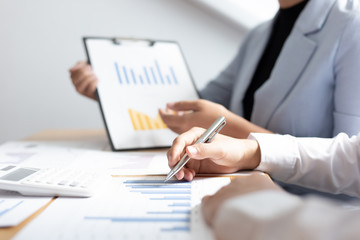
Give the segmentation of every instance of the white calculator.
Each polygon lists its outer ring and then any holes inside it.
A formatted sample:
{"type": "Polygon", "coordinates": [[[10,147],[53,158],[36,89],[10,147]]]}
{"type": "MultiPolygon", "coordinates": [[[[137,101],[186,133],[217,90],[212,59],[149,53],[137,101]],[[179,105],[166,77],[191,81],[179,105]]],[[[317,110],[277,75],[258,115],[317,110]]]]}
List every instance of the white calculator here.
{"type": "Polygon", "coordinates": [[[16,166],[12,165],[0,166],[0,189],[7,190],[16,191],[23,195],[38,196],[56,196],[79,197],[90,197],[98,186],[101,178],[101,174],[94,172],[83,171],[80,169],[50,168],[42,169],[16,166]]]}

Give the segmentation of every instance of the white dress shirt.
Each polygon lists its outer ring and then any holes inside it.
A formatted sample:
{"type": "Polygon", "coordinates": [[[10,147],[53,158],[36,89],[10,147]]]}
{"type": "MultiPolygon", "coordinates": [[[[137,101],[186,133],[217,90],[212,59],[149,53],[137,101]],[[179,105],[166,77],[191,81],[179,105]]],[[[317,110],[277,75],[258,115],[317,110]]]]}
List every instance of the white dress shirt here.
{"type": "Polygon", "coordinates": [[[335,194],[341,193],[356,197],[360,197],[360,133],[356,136],[349,138],[345,133],[341,133],[333,138],[298,138],[288,135],[256,134],[250,134],[249,138],[256,139],[260,145],[261,153],[261,163],[256,169],[270,174],[275,179],[284,182],[335,194]]]}
{"type": "MultiPolygon", "coordinates": [[[[221,206],[215,218],[214,232],[221,239],[349,239],[360,239],[360,207],[355,202],[352,206],[356,206],[354,210],[334,202],[317,197],[298,198],[285,192],[267,191],[262,191],[230,199],[221,206]]],[[[311,138],[297,138],[287,135],[259,134],[251,134],[248,138],[255,139],[259,142],[261,153],[261,162],[257,169],[268,173],[274,178],[289,183],[295,183],[310,188],[332,193],[343,193],[360,198],[360,134],[351,138],[342,133],[331,139],[311,138]]]]}

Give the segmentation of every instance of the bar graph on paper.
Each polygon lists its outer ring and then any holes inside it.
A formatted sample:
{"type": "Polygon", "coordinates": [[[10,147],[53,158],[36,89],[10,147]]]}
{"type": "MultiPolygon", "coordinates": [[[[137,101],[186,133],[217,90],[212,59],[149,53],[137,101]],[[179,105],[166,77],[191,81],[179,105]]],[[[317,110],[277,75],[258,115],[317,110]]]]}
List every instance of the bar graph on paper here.
{"type": "MultiPolygon", "coordinates": [[[[135,201],[133,202],[134,206],[141,204],[138,208],[143,210],[141,211],[132,210],[130,214],[125,213],[121,216],[86,216],[83,220],[90,221],[94,221],[99,222],[110,221],[114,223],[132,224],[139,225],[148,224],[149,228],[148,231],[159,232],[180,232],[189,233],[191,230],[190,223],[191,215],[191,183],[189,182],[170,181],[166,183],[162,180],[145,180],[124,180],[124,188],[123,191],[125,196],[130,194],[135,201]]],[[[144,225],[144,229],[148,226],[144,225]]]]}
{"type": "Polygon", "coordinates": [[[132,109],[128,109],[129,116],[131,120],[133,128],[135,131],[142,130],[149,130],[166,129],[167,127],[166,125],[162,120],[159,114],[154,118],[151,117],[146,114],[143,113],[132,109]]]}
{"type": "Polygon", "coordinates": [[[200,205],[202,197],[213,193],[231,181],[228,177],[204,178],[197,178],[191,182],[171,181],[164,183],[164,177],[148,176],[146,177],[114,177],[112,182],[101,193],[85,199],[76,199],[60,198],[50,205],[45,212],[34,220],[19,234],[15,240],[24,239],[127,239],[167,240],[202,239],[213,239],[212,233],[203,220],[200,205]],[[58,224],[52,224],[55,215],[58,224]]]}
{"type": "Polygon", "coordinates": [[[202,197],[208,194],[212,194],[231,180],[229,178],[199,179],[189,182],[173,180],[164,183],[164,178],[160,177],[143,177],[134,178],[124,178],[119,189],[122,197],[121,206],[121,212],[117,212],[113,211],[107,214],[102,210],[98,216],[93,214],[84,216],[83,222],[95,226],[102,226],[106,224],[110,224],[125,235],[130,232],[132,239],[188,239],[192,237],[201,236],[199,239],[211,239],[206,233],[203,228],[204,224],[199,206],[202,197]]]}
{"type": "Polygon", "coordinates": [[[114,62],[114,66],[117,78],[120,85],[151,85],[155,86],[174,85],[178,85],[178,80],[173,67],[171,66],[161,67],[157,60],[154,60],[153,64],[148,66],[143,66],[139,68],[130,67],[125,65],[119,65],[118,62],[114,62]]]}

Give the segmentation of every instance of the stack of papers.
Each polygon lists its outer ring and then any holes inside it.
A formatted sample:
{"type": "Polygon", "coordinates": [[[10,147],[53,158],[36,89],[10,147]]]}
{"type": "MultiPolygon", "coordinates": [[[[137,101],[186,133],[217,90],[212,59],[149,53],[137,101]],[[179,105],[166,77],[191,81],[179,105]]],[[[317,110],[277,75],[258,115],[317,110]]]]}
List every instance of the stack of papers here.
{"type": "Polygon", "coordinates": [[[204,178],[198,178],[191,182],[172,181],[164,183],[165,177],[114,177],[107,187],[100,193],[90,198],[80,199],[58,198],[39,216],[25,227],[14,239],[26,239],[158,239],[213,239],[212,233],[203,220],[200,205],[201,200],[204,195],[212,194],[231,181],[228,177],[204,178]]]}
{"type": "Polygon", "coordinates": [[[102,145],[97,146],[94,143],[87,147],[84,143],[76,142],[44,142],[22,141],[16,142],[8,142],[0,147],[0,164],[19,165],[26,167],[43,168],[47,168],[54,167],[59,168],[63,167],[67,168],[90,169],[96,169],[103,172],[106,171],[111,175],[156,175],[167,174],[170,170],[168,166],[166,155],[166,151],[148,152],[113,152],[101,150],[102,145]],[[91,150],[92,146],[97,150],[91,150]]]}

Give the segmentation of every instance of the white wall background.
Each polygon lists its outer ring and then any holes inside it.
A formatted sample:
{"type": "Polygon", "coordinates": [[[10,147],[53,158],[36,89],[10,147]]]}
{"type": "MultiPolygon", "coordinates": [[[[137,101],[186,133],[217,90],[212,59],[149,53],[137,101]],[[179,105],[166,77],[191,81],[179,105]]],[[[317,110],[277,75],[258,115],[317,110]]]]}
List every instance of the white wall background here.
{"type": "Polygon", "coordinates": [[[176,40],[181,45],[193,76],[198,86],[202,87],[207,81],[214,77],[230,62],[242,40],[245,30],[211,14],[189,0],[64,0],[60,1],[42,0],[0,0],[0,120],[0,143],[12,140],[17,140],[42,130],[51,129],[68,129],[103,128],[103,124],[97,103],[77,94],[70,81],[68,69],[79,60],[86,59],[81,39],[82,36],[126,36],[176,40]]]}

